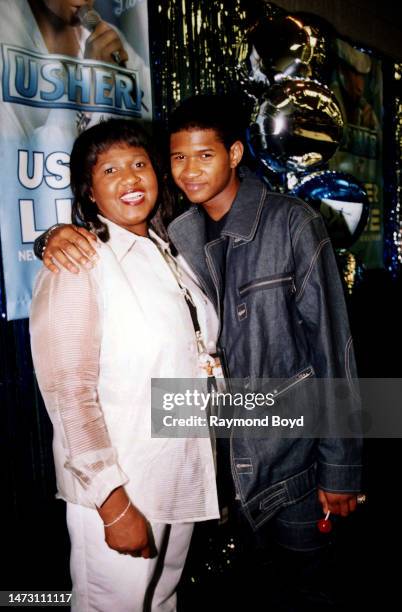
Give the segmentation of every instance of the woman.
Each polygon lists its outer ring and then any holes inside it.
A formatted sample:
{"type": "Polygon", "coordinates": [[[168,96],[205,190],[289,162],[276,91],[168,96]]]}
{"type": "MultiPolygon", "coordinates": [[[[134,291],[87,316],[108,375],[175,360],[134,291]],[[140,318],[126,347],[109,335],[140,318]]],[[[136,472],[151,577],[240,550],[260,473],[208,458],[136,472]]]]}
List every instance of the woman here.
{"type": "Polygon", "coordinates": [[[56,275],[43,268],[39,274],[34,292],[30,324],[33,359],[38,380],[54,429],[53,446],[59,496],[67,502],[67,521],[71,542],[71,570],[73,585],[73,610],[114,610],[118,611],[175,610],[175,589],[184,564],[194,522],[219,517],[212,450],[209,438],[151,439],[150,434],[151,378],[194,378],[202,376],[202,359],[189,299],[194,303],[205,344],[212,350],[218,325],[211,305],[186,271],[175,263],[166,244],[148,227],[155,210],[160,217],[168,198],[160,167],[143,131],[133,121],[111,120],[88,129],[75,141],[70,162],[73,197],[73,217],[99,236],[98,265],[92,270],[82,270],[78,276],[62,270],[56,275]]]}

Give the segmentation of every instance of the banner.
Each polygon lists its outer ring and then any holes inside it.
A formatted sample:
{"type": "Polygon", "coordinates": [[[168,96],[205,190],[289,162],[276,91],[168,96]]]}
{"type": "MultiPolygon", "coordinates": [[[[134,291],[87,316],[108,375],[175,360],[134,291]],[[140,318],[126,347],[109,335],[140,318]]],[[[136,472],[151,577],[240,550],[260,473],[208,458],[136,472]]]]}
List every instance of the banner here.
{"type": "Polygon", "coordinates": [[[100,17],[85,27],[78,20],[76,3],[69,0],[48,0],[38,3],[33,0],[0,0],[0,54],[1,76],[0,119],[0,225],[8,320],[28,317],[34,279],[41,264],[33,254],[33,242],[47,227],[60,222],[69,222],[71,218],[71,198],[69,168],[69,155],[74,141],[79,132],[109,116],[128,117],[151,121],[152,111],[148,40],[147,0],[98,0],[93,7],[100,17]],[[121,61],[116,63],[120,56],[112,57],[106,46],[117,36],[121,61]],[[102,36],[93,42],[99,31],[102,36]]]}
{"type": "Polygon", "coordinates": [[[383,268],[383,202],[382,165],[382,73],[381,62],[371,56],[356,49],[342,39],[336,39],[337,63],[330,87],[334,92],[340,104],[345,122],[344,138],[339,150],[330,161],[330,168],[351,174],[364,184],[371,205],[368,223],[361,237],[350,250],[359,257],[367,268],[383,268]]]}

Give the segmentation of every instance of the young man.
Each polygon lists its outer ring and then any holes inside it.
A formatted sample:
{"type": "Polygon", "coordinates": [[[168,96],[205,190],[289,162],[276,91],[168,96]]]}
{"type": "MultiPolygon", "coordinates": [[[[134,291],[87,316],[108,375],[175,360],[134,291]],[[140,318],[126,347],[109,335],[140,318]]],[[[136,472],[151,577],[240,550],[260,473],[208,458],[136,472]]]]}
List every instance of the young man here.
{"type": "MultiPolygon", "coordinates": [[[[264,183],[246,169],[239,169],[244,147],[233,110],[225,99],[213,96],[198,96],[185,101],[172,115],[170,123],[171,167],[174,180],[193,206],[169,225],[169,235],[177,250],[185,258],[216,307],[220,320],[220,351],[229,377],[244,380],[244,389],[256,392],[259,379],[282,379],[284,390],[298,388],[309,378],[346,379],[349,385],[356,374],[353,352],[342,288],[332,248],[320,215],[304,203],[289,196],[269,193],[264,183]]],[[[288,609],[324,610],[333,608],[327,596],[317,595],[323,589],[317,570],[326,541],[315,525],[326,512],[345,517],[356,508],[356,496],[361,487],[361,445],[358,439],[321,438],[233,437],[218,441],[218,472],[230,505],[238,509],[256,535],[259,546],[268,547],[267,527],[283,550],[290,551],[285,560],[290,592],[295,586],[296,598],[304,596],[306,608],[293,608],[290,600],[288,609]],[[291,564],[296,567],[293,577],[289,575],[291,564]]],[[[96,253],[87,239],[88,231],[67,227],[52,231],[42,258],[50,269],[57,271],[56,261],[74,271],[79,270],[68,258],[84,265],[93,265],[87,256],[96,253]]],[[[335,398],[324,397],[329,418],[336,418],[335,398]]]]}

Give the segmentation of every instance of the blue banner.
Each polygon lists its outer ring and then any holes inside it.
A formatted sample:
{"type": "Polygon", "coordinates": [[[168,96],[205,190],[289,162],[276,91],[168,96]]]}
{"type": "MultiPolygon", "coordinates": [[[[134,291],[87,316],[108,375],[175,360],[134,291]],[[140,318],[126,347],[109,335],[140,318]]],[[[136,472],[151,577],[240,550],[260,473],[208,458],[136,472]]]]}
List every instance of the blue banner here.
{"type": "MultiPolygon", "coordinates": [[[[65,53],[65,48],[49,51],[42,15],[31,9],[34,5],[27,0],[3,0],[0,4],[0,60],[1,64],[0,131],[0,225],[8,320],[28,317],[34,279],[41,264],[33,254],[33,242],[45,229],[56,223],[69,222],[71,218],[71,198],[69,168],[69,156],[74,141],[79,132],[107,116],[124,116],[146,120],[152,119],[150,75],[147,42],[147,5],[145,1],[95,3],[99,23],[104,28],[109,27],[114,30],[128,59],[118,65],[112,58],[108,62],[93,57],[97,52],[87,42],[92,32],[85,28],[74,15],[59,15],[63,19],[70,20],[76,40],[75,56],[65,53]],[[139,40],[140,50],[134,49],[128,40],[139,40]]],[[[55,2],[55,14],[60,3],[55,2]]]]}

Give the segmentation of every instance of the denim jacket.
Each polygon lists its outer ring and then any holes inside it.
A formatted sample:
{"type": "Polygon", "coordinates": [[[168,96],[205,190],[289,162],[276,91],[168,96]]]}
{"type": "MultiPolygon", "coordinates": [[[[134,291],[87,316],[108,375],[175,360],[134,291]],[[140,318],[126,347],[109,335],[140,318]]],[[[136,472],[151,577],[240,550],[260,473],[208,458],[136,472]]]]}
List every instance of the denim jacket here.
{"type": "MultiPolygon", "coordinates": [[[[219,344],[230,378],[243,379],[250,390],[257,379],[287,379],[295,383],[311,376],[328,379],[343,378],[350,384],[357,375],[343,291],[332,247],[320,214],[305,203],[293,197],[269,192],[263,182],[247,170],[243,170],[240,188],[229,214],[220,238],[207,244],[204,212],[194,205],[170,224],[168,231],[171,240],[198,277],[202,286],[215,305],[220,319],[219,344]]],[[[356,438],[268,438],[232,437],[230,447],[232,473],[238,497],[253,528],[257,528],[281,509],[302,499],[318,486],[330,492],[359,492],[361,484],[361,441],[356,438]]],[[[326,398],[328,411],[332,409],[331,398],[326,398]]]]}

